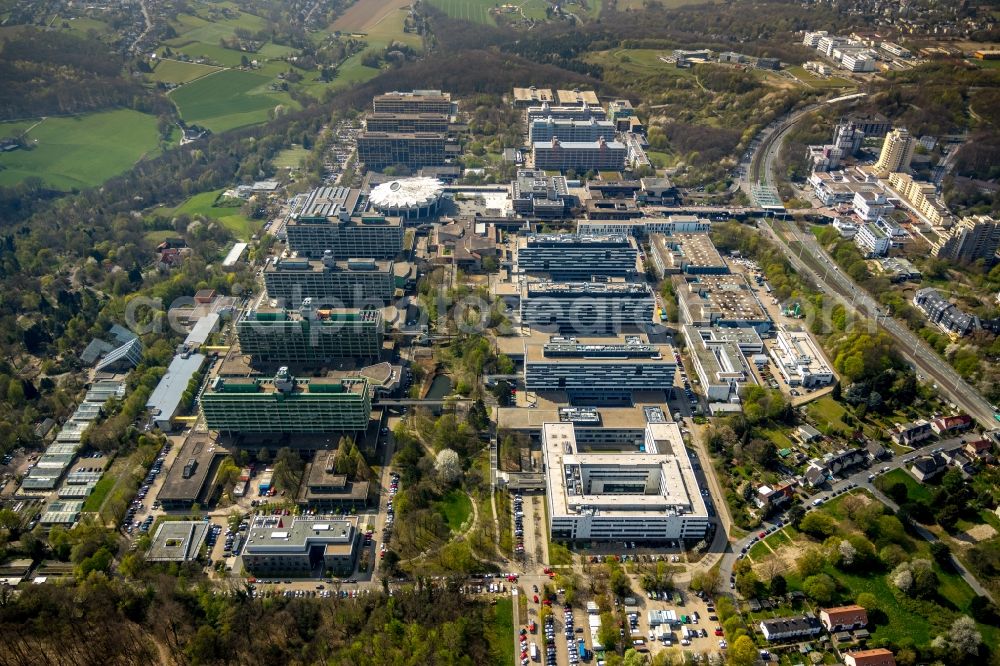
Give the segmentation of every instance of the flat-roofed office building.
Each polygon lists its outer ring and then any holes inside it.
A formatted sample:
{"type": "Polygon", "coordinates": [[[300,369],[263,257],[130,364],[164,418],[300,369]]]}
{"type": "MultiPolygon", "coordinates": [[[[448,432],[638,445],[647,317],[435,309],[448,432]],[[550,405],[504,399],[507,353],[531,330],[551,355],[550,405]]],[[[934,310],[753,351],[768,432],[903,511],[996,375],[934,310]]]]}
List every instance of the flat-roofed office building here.
{"type": "Polygon", "coordinates": [[[450,114],[452,110],[452,102],[450,93],[445,93],[439,90],[414,90],[409,92],[395,91],[377,95],[373,98],[373,112],[378,113],[393,113],[412,114],[429,113],[450,114]]]}
{"type": "Polygon", "coordinates": [[[565,176],[551,176],[540,170],[518,170],[516,179],[511,182],[511,192],[512,206],[515,212],[523,216],[541,219],[552,219],[564,217],[569,213],[575,197],[569,194],[565,176]]]}
{"type": "Polygon", "coordinates": [[[713,244],[709,235],[704,233],[667,235],[653,234],[650,239],[651,253],[654,266],[660,274],[683,273],[694,275],[724,274],[729,273],[729,266],[713,244]]]}
{"type": "Polygon", "coordinates": [[[629,236],[618,234],[531,234],[518,237],[516,261],[518,270],[524,273],[544,274],[555,280],[589,280],[594,276],[621,277],[635,277],[638,272],[637,262],[638,250],[635,240],[629,236]]]}
{"type": "Polygon", "coordinates": [[[535,392],[564,393],[571,403],[580,405],[593,404],[630,404],[634,392],[665,392],[671,390],[676,370],[672,346],[643,343],[638,336],[626,336],[616,340],[602,339],[552,338],[546,343],[527,343],[525,350],[524,376],[526,390],[535,392]]]}
{"type": "Polygon", "coordinates": [[[393,259],[401,252],[404,233],[400,218],[367,211],[360,190],[342,187],[321,187],[312,191],[301,206],[293,212],[286,228],[289,249],[301,256],[317,258],[329,250],[335,260],[355,258],[393,259]]]}
{"type": "Polygon", "coordinates": [[[513,104],[515,108],[525,108],[544,103],[550,103],[554,101],[554,96],[552,90],[548,88],[538,88],[534,86],[526,88],[513,87],[513,104]]]}
{"type": "Polygon", "coordinates": [[[708,512],[678,425],[672,422],[648,423],[645,427],[642,446],[638,450],[615,452],[585,452],[578,449],[577,434],[572,422],[545,423],[542,432],[542,447],[545,465],[549,526],[551,539],[570,541],[642,541],[647,542],[696,541],[705,537],[709,524],[708,512]]]}
{"type": "Polygon", "coordinates": [[[645,283],[615,282],[528,282],[522,288],[520,303],[520,313],[522,325],[541,330],[557,331],[582,335],[599,335],[640,328],[653,322],[655,299],[651,287],[645,283]]]}
{"type": "Polygon", "coordinates": [[[364,120],[366,130],[372,132],[400,132],[404,133],[431,132],[443,133],[449,131],[450,117],[447,113],[371,113],[366,115],[364,120]]]}
{"type": "Polygon", "coordinates": [[[281,516],[265,515],[255,517],[249,529],[241,557],[244,567],[250,572],[258,576],[281,575],[318,578],[326,576],[328,571],[340,576],[353,574],[359,548],[359,533],[355,519],[333,519],[310,516],[281,516]]]}
{"type": "Polygon", "coordinates": [[[697,326],[752,327],[760,333],[764,333],[771,329],[772,321],[765,308],[758,299],[744,274],[727,274],[725,275],[700,275],[694,278],[686,277],[675,277],[675,286],[683,322],[697,326]]]}
{"type": "Polygon", "coordinates": [[[312,298],[317,308],[358,308],[381,307],[391,300],[394,290],[394,268],[392,260],[352,259],[337,262],[329,252],[322,260],[292,259],[277,259],[267,265],[264,271],[264,281],[269,297],[282,300],[285,305],[300,303],[306,298],[312,298]]]}
{"type": "Polygon", "coordinates": [[[282,433],[359,432],[367,428],[371,410],[371,397],[368,382],[363,378],[295,378],[286,369],[281,367],[273,379],[215,377],[201,396],[201,406],[208,429],[229,433],[282,433]]]}
{"type": "Polygon", "coordinates": [[[358,159],[369,169],[380,170],[390,166],[402,165],[415,170],[423,167],[444,165],[448,156],[447,148],[448,140],[445,133],[425,132],[404,133],[400,132],[377,132],[365,131],[357,138],[357,149],[358,159]]]}
{"type": "Polygon", "coordinates": [[[241,352],[250,355],[254,362],[305,363],[322,363],[336,358],[355,357],[374,359],[380,356],[384,338],[382,311],[375,309],[360,310],[352,309],[318,309],[308,297],[298,311],[279,308],[260,308],[249,312],[237,322],[236,328],[241,352]]]}
{"type": "Polygon", "coordinates": [[[587,120],[557,119],[549,117],[536,119],[529,123],[529,141],[536,142],[551,141],[554,137],[566,142],[592,142],[602,138],[606,140],[614,140],[616,133],[615,125],[610,121],[591,118],[587,120]]]}
{"type": "Polygon", "coordinates": [[[586,142],[563,142],[554,137],[551,141],[532,143],[536,169],[565,171],[571,169],[579,172],[607,170],[617,171],[624,167],[628,150],[622,142],[601,140],[586,142]]]}
{"type": "Polygon", "coordinates": [[[525,113],[528,123],[538,119],[544,119],[549,118],[565,120],[605,120],[608,116],[600,105],[561,106],[544,103],[539,105],[529,107],[525,113]]]}

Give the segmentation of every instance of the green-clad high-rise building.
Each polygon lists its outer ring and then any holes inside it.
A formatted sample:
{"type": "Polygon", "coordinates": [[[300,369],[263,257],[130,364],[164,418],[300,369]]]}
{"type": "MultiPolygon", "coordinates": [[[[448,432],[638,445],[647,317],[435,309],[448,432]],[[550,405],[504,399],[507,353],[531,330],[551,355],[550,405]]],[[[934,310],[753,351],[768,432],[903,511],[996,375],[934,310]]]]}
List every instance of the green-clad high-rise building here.
{"type": "Polygon", "coordinates": [[[367,428],[371,410],[371,395],[367,378],[294,378],[285,367],[279,369],[273,379],[216,377],[202,395],[201,406],[208,429],[229,433],[292,433],[359,432],[367,428]]]}
{"type": "Polygon", "coordinates": [[[237,322],[236,328],[242,354],[251,355],[254,362],[299,363],[324,363],[332,359],[352,357],[373,360],[379,358],[384,338],[382,314],[380,310],[325,310],[316,308],[308,297],[298,311],[272,308],[253,310],[237,322]]]}

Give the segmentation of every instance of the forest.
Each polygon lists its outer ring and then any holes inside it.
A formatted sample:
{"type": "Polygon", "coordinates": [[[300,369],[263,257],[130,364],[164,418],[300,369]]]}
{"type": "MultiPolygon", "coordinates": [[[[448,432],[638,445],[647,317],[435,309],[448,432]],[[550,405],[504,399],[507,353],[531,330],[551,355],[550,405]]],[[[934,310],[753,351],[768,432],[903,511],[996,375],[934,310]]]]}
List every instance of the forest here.
{"type": "Polygon", "coordinates": [[[459,581],[419,581],[414,588],[393,590],[391,596],[383,589],[354,599],[253,598],[249,587],[234,587],[223,592],[189,572],[152,567],[134,584],[95,570],[74,586],[35,584],[14,597],[8,593],[0,600],[0,662],[20,666],[51,665],[163,663],[169,661],[191,664],[290,665],[323,663],[347,666],[369,666],[448,664],[496,664],[502,641],[511,641],[511,636],[495,632],[501,607],[459,594],[459,581]]]}

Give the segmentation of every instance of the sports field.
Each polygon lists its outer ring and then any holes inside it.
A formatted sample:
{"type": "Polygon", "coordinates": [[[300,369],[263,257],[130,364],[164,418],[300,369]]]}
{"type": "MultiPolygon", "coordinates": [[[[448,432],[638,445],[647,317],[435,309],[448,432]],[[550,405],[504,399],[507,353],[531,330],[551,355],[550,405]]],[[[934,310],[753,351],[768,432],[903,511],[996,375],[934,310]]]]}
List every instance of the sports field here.
{"type": "Polygon", "coordinates": [[[266,121],[269,111],[280,105],[289,106],[293,104],[287,93],[270,91],[268,86],[273,79],[258,74],[236,70],[223,70],[171,91],[170,96],[186,122],[201,125],[218,132],[266,121]]]}
{"type": "Polygon", "coordinates": [[[0,185],[13,185],[29,177],[38,177],[54,188],[65,190],[95,186],[131,167],[144,154],[159,149],[156,117],[130,110],[115,110],[77,117],[44,119],[28,132],[27,137],[33,144],[33,150],[20,150],[0,155],[0,185]]]}
{"type": "Polygon", "coordinates": [[[496,24],[489,12],[496,4],[493,0],[430,0],[430,4],[440,9],[453,18],[489,25],[496,24]]]}
{"type": "Polygon", "coordinates": [[[178,84],[187,83],[219,70],[218,67],[168,59],[161,59],[150,76],[153,81],[178,84]]]}

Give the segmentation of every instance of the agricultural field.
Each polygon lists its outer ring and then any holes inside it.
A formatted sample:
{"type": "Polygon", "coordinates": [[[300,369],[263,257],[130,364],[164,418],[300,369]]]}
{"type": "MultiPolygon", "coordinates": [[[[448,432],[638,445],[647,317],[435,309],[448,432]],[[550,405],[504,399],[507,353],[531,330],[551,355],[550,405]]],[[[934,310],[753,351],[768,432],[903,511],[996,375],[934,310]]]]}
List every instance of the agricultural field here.
{"type": "Polygon", "coordinates": [[[268,113],[278,105],[292,106],[293,103],[287,93],[271,91],[267,88],[273,79],[259,74],[237,70],[225,70],[183,86],[171,92],[170,97],[187,123],[203,125],[215,132],[222,132],[231,129],[263,122],[268,119],[268,113]]]}
{"type": "Polygon", "coordinates": [[[410,4],[410,0],[367,0],[363,2],[355,2],[332,24],[331,30],[362,33],[369,31],[372,27],[378,24],[388,15],[406,9],[410,4]]]}
{"type": "Polygon", "coordinates": [[[218,67],[168,59],[160,59],[150,77],[153,81],[177,84],[184,84],[220,70],[218,67]]]}
{"type": "MultiPolygon", "coordinates": [[[[130,110],[115,110],[81,116],[61,118],[48,118],[36,123],[26,136],[34,145],[33,150],[20,150],[0,155],[0,185],[13,185],[29,177],[39,177],[53,188],[65,190],[95,186],[126,170],[144,155],[158,149],[159,143],[156,117],[130,110]]],[[[17,126],[22,132],[25,128],[22,123],[0,125],[4,128],[17,126]]]]}
{"type": "Polygon", "coordinates": [[[489,10],[497,4],[492,0],[430,0],[430,4],[445,12],[449,17],[487,25],[494,25],[495,21],[489,10]]]}

